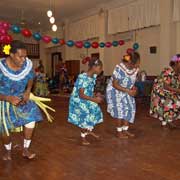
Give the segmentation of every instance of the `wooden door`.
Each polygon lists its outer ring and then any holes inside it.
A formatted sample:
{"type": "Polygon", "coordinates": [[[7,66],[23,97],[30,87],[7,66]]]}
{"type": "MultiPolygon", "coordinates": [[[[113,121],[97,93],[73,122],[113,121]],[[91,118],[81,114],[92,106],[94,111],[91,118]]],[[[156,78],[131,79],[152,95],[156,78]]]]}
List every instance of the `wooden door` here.
{"type": "Polygon", "coordinates": [[[68,60],[66,61],[66,65],[68,72],[68,74],[72,76],[72,75],[77,76],[80,72],[80,60],[68,60]]]}

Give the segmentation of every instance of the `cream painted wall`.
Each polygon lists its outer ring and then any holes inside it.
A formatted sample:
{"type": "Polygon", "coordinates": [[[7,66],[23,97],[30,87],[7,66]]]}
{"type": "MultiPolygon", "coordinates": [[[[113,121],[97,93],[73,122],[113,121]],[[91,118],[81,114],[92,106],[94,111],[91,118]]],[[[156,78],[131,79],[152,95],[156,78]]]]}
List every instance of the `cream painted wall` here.
{"type": "MultiPolygon", "coordinates": [[[[140,30],[136,32],[136,40],[140,45],[139,52],[141,56],[141,69],[142,69],[146,70],[149,75],[157,75],[159,72],[159,56],[160,36],[160,28],[159,26],[157,27],[153,27],[140,30]],[[149,48],[152,46],[157,46],[157,53],[155,54],[150,54],[149,48]]],[[[104,58],[102,59],[104,62],[104,66],[105,74],[110,75],[111,75],[115,66],[115,65],[119,63],[121,58],[126,52],[127,48],[132,47],[135,37],[131,40],[126,42],[125,45],[116,47],[106,48],[105,47],[105,51],[104,58]]],[[[107,41],[119,40],[121,39],[123,35],[119,34],[120,35],[112,36],[107,36],[107,41]]],[[[100,58],[102,58],[101,55],[100,58]]]]}
{"type": "MultiPolygon", "coordinates": [[[[172,23],[171,14],[172,16],[172,0],[160,0],[161,9],[160,7],[161,14],[160,21],[161,25],[156,27],[151,27],[144,29],[138,30],[136,34],[136,41],[141,45],[139,50],[141,57],[141,68],[147,71],[148,75],[155,75],[159,74],[163,67],[167,66],[170,58],[173,54],[180,51],[180,23],[172,23]],[[149,49],[150,46],[157,46],[157,54],[150,54],[149,49]]],[[[134,37],[131,41],[126,42],[126,44],[120,47],[104,48],[104,50],[100,49],[95,49],[91,48],[88,50],[88,54],[100,52],[100,57],[104,63],[105,74],[111,75],[114,68],[117,63],[119,63],[121,57],[126,53],[126,49],[132,46],[135,41],[134,37]]],[[[122,34],[112,35],[107,35],[107,13],[99,18],[99,41],[110,41],[117,40],[121,39],[122,34]]],[[[64,46],[58,50],[62,53],[64,60],[81,60],[82,54],[87,56],[87,52],[85,48],[80,49],[74,48],[76,47],[71,48],[64,46]]],[[[41,49],[41,56],[46,64],[48,73],[52,72],[49,65],[50,59],[50,54],[57,48],[52,48],[52,44],[45,47],[46,50],[41,49]]],[[[67,40],[69,39],[68,28],[68,24],[71,20],[67,20],[65,24],[65,32],[61,35],[67,40]]],[[[81,65],[81,70],[87,70],[87,65],[81,65]]]]}

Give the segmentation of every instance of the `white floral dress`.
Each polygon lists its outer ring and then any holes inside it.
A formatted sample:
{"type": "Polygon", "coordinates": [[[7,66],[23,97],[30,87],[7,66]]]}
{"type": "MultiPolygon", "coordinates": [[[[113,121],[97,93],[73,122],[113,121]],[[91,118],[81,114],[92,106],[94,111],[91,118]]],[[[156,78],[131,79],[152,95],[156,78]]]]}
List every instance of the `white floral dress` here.
{"type": "Polygon", "coordinates": [[[136,109],[135,98],[131,96],[124,92],[118,90],[113,87],[112,83],[114,79],[118,80],[119,85],[125,88],[131,89],[134,85],[136,80],[137,72],[138,74],[139,69],[134,69],[130,70],[126,68],[126,66],[122,63],[119,64],[121,65],[117,65],[114,70],[113,74],[108,84],[106,91],[107,106],[107,110],[113,118],[126,120],[127,121],[131,123],[135,122],[134,121],[136,109]]]}

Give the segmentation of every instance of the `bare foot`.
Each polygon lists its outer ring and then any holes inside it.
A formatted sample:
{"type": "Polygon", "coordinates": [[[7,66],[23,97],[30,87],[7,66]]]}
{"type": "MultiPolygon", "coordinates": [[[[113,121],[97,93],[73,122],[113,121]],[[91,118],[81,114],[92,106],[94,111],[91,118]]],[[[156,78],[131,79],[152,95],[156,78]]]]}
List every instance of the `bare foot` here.
{"type": "Polygon", "coordinates": [[[12,160],[11,153],[11,151],[6,151],[6,152],[3,157],[4,162],[5,161],[9,161],[12,160]]]}
{"type": "Polygon", "coordinates": [[[24,148],[22,156],[25,158],[29,159],[30,160],[35,158],[36,156],[36,154],[35,153],[31,153],[27,148],[24,148]]]}
{"type": "Polygon", "coordinates": [[[101,137],[93,132],[89,132],[87,133],[97,139],[99,139],[101,137]]]}
{"type": "Polygon", "coordinates": [[[127,135],[127,136],[132,138],[136,136],[134,134],[129,132],[130,131],[123,131],[123,133],[127,135]]]}
{"type": "Polygon", "coordinates": [[[122,132],[117,132],[117,137],[121,139],[128,139],[128,136],[122,132]]]}
{"type": "Polygon", "coordinates": [[[82,138],[82,145],[87,146],[91,144],[85,139],[87,138],[82,138]]]}
{"type": "Polygon", "coordinates": [[[172,122],[168,122],[168,127],[171,129],[177,129],[177,126],[172,122]]]}

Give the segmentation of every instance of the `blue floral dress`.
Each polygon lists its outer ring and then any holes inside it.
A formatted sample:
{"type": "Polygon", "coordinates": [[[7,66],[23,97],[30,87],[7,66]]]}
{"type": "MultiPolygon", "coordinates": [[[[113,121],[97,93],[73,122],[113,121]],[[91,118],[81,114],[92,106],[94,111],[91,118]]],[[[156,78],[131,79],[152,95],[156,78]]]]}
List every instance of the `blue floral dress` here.
{"type": "Polygon", "coordinates": [[[107,110],[113,118],[126,120],[127,121],[131,123],[135,122],[134,121],[136,109],[135,98],[131,96],[124,92],[118,90],[114,88],[112,84],[113,80],[114,79],[118,80],[120,86],[130,89],[134,86],[136,79],[137,74],[139,69],[135,69],[131,70],[127,69],[125,65],[122,63],[119,64],[121,65],[117,65],[114,70],[113,74],[108,84],[106,91],[107,106],[107,110]]]}
{"type": "MultiPolygon", "coordinates": [[[[37,106],[33,101],[29,100],[26,104],[17,106],[15,106],[5,101],[0,101],[0,132],[4,133],[5,129],[5,128],[9,129],[13,129],[34,121],[36,122],[42,120],[42,116],[40,110],[37,106]],[[3,127],[5,123],[8,127],[3,127]]],[[[32,64],[31,60],[27,59],[26,60],[23,65],[21,69],[22,70],[15,71],[11,70],[7,65],[6,63],[6,59],[2,59],[1,61],[0,59],[0,94],[5,95],[22,97],[22,96],[25,91],[28,81],[34,78],[34,73],[32,69],[32,64]]]]}
{"type": "Polygon", "coordinates": [[[103,117],[102,112],[99,106],[94,102],[80,98],[79,95],[79,91],[81,88],[85,90],[84,91],[85,95],[92,97],[93,97],[95,82],[96,84],[96,75],[92,76],[94,77],[90,77],[85,73],[79,75],[77,80],[76,81],[73,91],[70,98],[69,107],[69,114],[68,121],[73,124],[81,128],[86,129],[93,129],[93,128],[95,125],[103,122],[103,117]]]}

